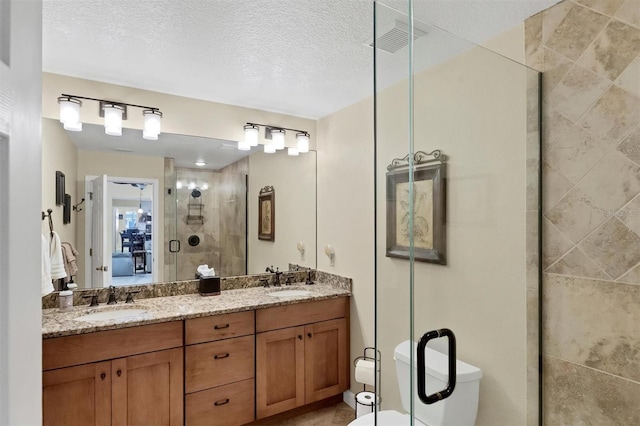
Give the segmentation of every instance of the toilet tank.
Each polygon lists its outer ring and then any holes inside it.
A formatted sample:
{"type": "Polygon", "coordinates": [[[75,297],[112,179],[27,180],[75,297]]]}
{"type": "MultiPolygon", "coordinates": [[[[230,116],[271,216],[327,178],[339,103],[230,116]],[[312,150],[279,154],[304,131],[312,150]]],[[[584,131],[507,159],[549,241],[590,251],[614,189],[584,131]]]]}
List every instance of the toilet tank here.
{"type": "MultiPolygon", "coordinates": [[[[413,394],[414,398],[414,417],[429,426],[471,426],[475,424],[477,412],[479,395],[479,383],[482,373],[479,368],[458,360],[456,364],[456,388],[450,397],[430,405],[422,403],[418,397],[417,388],[417,343],[406,340],[397,346],[394,353],[397,374],[403,408],[408,412],[410,411],[410,401],[413,394]],[[410,361],[410,353],[413,353],[413,388],[410,393],[410,381],[409,377],[410,361]]],[[[426,363],[426,379],[427,395],[446,389],[448,381],[448,355],[427,347],[425,351],[426,363]]]]}

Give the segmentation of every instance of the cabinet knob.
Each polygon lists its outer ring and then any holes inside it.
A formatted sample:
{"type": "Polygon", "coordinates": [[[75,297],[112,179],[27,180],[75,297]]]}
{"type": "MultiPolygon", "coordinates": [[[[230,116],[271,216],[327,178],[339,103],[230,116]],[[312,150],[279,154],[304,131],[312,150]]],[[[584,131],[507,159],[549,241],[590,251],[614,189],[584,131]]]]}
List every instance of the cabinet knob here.
{"type": "Polygon", "coordinates": [[[106,373],[102,372],[100,375],[101,380],[104,380],[106,377],[106,373]]]}
{"type": "Polygon", "coordinates": [[[119,378],[122,374],[122,370],[120,369],[118,369],[116,373],[119,378]]]}
{"type": "Polygon", "coordinates": [[[302,335],[298,335],[298,339],[301,340],[302,340],[302,335]]]}
{"type": "Polygon", "coordinates": [[[230,402],[230,400],[231,399],[227,398],[226,399],[218,401],[217,400],[214,404],[215,406],[219,406],[224,405],[230,402]]]}
{"type": "Polygon", "coordinates": [[[312,337],[312,333],[308,333],[307,335],[309,339],[310,338],[312,337]]]}

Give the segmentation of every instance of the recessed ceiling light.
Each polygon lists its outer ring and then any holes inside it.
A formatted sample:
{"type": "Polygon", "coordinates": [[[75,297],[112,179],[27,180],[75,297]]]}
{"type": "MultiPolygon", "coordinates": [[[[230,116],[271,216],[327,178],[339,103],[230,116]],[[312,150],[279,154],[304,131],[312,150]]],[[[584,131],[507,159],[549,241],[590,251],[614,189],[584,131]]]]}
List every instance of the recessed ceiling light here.
{"type": "Polygon", "coordinates": [[[195,165],[201,167],[205,166],[206,164],[203,160],[199,160],[195,162],[195,165]]]}

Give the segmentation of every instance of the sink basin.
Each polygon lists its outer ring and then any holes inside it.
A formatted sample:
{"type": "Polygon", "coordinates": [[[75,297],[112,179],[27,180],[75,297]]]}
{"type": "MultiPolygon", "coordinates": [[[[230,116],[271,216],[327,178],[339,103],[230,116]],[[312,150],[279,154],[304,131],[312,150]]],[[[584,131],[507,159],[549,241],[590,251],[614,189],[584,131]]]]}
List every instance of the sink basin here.
{"type": "Polygon", "coordinates": [[[282,290],[280,291],[276,291],[268,293],[269,295],[270,296],[283,298],[286,297],[298,297],[307,296],[312,294],[312,292],[305,290],[282,290]]]}
{"type": "Polygon", "coordinates": [[[88,314],[75,318],[76,321],[92,322],[99,321],[117,320],[128,319],[133,319],[137,317],[140,317],[147,313],[147,311],[142,309],[114,309],[112,310],[95,312],[88,314]]]}

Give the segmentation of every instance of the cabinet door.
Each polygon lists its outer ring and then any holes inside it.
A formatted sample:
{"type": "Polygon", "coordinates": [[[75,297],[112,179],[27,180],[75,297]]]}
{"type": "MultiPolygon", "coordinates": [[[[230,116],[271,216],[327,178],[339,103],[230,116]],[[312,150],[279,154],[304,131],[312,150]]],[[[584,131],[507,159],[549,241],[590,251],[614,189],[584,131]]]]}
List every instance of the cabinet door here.
{"type": "Polygon", "coordinates": [[[43,425],[111,425],[111,363],[107,361],[48,371],[43,372],[43,425]]]}
{"type": "Polygon", "coordinates": [[[347,327],[345,318],[321,322],[305,326],[305,377],[306,381],[305,392],[305,403],[311,403],[339,394],[347,389],[349,367],[347,349],[348,345],[347,338],[347,327]]]}
{"type": "Polygon", "coordinates": [[[257,334],[256,339],[256,405],[258,418],[263,418],[304,405],[304,327],[294,327],[290,328],[257,334]]]}
{"type": "Polygon", "coordinates": [[[162,351],[112,360],[112,405],[113,425],[183,425],[183,397],[184,393],[183,378],[183,352],[181,348],[162,351]]]}

